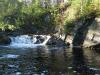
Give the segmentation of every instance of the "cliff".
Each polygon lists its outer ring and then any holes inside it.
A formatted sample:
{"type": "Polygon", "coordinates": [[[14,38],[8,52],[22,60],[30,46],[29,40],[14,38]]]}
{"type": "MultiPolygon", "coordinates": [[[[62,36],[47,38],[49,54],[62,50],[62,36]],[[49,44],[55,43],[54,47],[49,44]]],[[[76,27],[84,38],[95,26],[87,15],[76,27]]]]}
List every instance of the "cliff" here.
{"type": "MultiPolygon", "coordinates": [[[[88,29],[89,29],[87,33],[86,37],[83,44],[84,47],[88,47],[99,44],[100,42],[100,17],[96,17],[92,24],[93,25],[90,25],[88,29]]],[[[66,41],[67,42],[69,42],[72,46],[73,36],[75,35],[68,35],[66,41]]],[[[76,29],[76,31],[78,27],[77,25],[76,29]]],[[[75,33],[76,32],[72,33],[75,34],[75,33]]],[[[78,21],[78,23],[79,23],[79,22],[78,21]]]]}
{"type": "Polygon", "coordinates": [[[89,28],[88,33],[85,40],[83,45],[86,47],[88,47],[92,45],[96,45],[96,44],[100,43],[100,17],[96,17],[94,21],[90,27],[89,28]]]}

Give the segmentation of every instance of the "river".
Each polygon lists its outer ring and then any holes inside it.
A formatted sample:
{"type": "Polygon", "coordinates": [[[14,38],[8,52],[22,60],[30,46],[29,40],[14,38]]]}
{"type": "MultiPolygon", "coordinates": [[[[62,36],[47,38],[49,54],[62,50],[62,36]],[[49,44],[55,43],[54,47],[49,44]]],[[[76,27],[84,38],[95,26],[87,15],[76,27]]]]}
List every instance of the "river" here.
{"type": "Polygon", "coordinates": [[[100,75],[100,51],[98,50],[93,50],[78,48],[70,48],[62,47],[40,46],[33,48],[13,48],[4,46],[0,46],[0,75],[100,75]]]}

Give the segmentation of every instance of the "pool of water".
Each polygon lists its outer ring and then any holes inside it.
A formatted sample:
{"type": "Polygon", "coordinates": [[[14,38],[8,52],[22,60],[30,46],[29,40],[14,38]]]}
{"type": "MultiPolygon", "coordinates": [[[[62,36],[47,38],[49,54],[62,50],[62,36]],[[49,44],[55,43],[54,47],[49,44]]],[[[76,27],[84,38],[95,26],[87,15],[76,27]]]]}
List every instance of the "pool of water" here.
{"type": "Polygon", "coordinates": [[[98,50],[93,50],[78,48],[73,48],[57,47],[41,46],[34,48],[16,48],[2,47],[1,45],[0,50],[0,75],[100,75],[100,51],[98,50]]]}

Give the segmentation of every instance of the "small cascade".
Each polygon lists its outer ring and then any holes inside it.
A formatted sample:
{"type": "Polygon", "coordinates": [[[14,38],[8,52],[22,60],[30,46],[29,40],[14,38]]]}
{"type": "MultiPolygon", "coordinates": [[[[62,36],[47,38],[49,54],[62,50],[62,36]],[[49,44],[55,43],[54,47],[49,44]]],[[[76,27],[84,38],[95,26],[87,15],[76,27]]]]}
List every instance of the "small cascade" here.
{"type": "Polygon", "coordinates": [[[22,35],[14,37],[9,37],[11,38],[11,42],[10,47],[19,48],[25,47],[26,48],[31,47],[32,48],[38,46],[46,45],[46,44],[50,38],[50,36],[48,35],[35,35],[31,36],[27,35],[22,35]]]}
{"type": "Polygon", "coordinates": [[[42,44],[45,45],[51,37],[49,36],[47,36],[46,39],[42,44]]]}

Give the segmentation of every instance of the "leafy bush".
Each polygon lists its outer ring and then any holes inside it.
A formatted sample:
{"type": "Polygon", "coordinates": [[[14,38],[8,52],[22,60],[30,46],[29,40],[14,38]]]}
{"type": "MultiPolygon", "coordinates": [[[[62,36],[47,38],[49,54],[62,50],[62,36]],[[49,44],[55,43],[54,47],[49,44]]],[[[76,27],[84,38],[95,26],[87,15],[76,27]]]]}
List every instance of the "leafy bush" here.
{"type": "Polygon", "coordinates": [[[2,21],[0,24],[0,28],[2,31],[9,30],[14,30],[15,29],[14,25],[6,24],[5,25],[2,21]]]}

